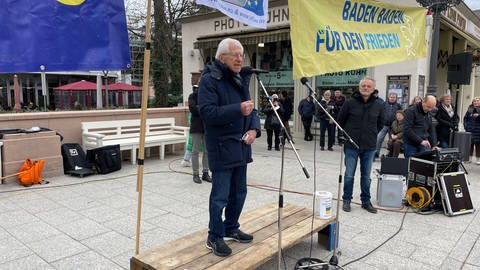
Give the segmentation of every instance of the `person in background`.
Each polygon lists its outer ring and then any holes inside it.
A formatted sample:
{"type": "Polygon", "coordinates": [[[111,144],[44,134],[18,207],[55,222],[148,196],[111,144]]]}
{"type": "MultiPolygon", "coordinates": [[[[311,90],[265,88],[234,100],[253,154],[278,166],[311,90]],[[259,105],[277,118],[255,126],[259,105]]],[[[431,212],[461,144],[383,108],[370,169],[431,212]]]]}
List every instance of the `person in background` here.
{"type": "MultiPolygon", "coordinates": [[[[191,165],[190,159],[191,159],[192,141],[191,134],[189,133],[187,144],[184,155],[183,159],[181,162],[181,166],[184,167],[190,167],[191,165]]],[[[188,123],[190,127],[191,121],[191,114],[189,111],[188,118],[188,123]]]]}
{"type": "MultiPolygon", "coordinates": [[[[333,152],[333,146],[335,139],[335,126],[333,122],[330,118],[324,111],[322,108],[318,107],[316,117],[320,122],[320,145],[321,151],[325,151],[325,136],[326,130],[328,133],[328,150],[333,152]]],[[[326,90],[323,95],[320,104],[334,119],[337,117],[338,111],[336,110],[335,103],[333,99],[331,99],[331,94],[330,90],[326,90]]]]}
{"type": "Polygon", "coordinates": [[[440,104],[437,106],[438,110],[436,116],[438,123],[436,127],[437,138],[439,142],[439,147],[444,148],[448,148],[450,144],[450,136],[453,135],[453,132],[458,131],[459,118],[455,110],[451,104],[452,99],[450,95],[443,95],[440,100],[440,104]]]}
{"type": "Polygon", "coordinates": [[[403,145],[404,120],[405,116],[404,117],[404,112],[402,110],[398,110],[395,115],[396,119],[392,122],[389,133],[389,139],[387,145],[388,151],[389,151],[387,156],[389,157],[393,157],[397,158],[399,156],[401,149],[403,145]]]}
{"type": "Polygon", "coordinates": [[[370,178],[376,143],[378,132],[383,126],[384,121],[383,116],[383,105],[377,102],[373,94],[375,86],[375,81],[369,77],[364,77],[359,84],[359,90],[353,93],[351,98],[346,101],[339,113],[337,118],[340,126],[350,135],[352,139],[359,147],[359,150],[346,141],[344,148],[345,158],[345,172],[343,192],[343,204],[342,209],[347,212],[351,212],[351,202],[353,195],[354,178],[358,160],[360,162],[360,167],[361,175],[360,180],[361,192],[360,196],[363,210],[364,209],[371,213],[377,213],[377,209],[371,204],[370,188],[371,178],[370,178]]]}
{"type": "Polygon", "coordinates": [[[379,90],[377,89],[375,89],[373,94],[376,102],[382,104],[382,106],[385,101],[379,96],[379,90]]]}
{"type": "Polygon", "coordinates": [[[415,96],[412,100],[409,106],[410,107],[422,102],[424,100],[419,96],[415,96]]]}
{"type": "Polygon", "coordinates": [[[192,149],[191,156],[192,162],[193,182],[201,185],[202,181],[211,182],[211,178],[209,174],[208,157],[204,134],[204,126],[198,108],[198,85],[193,85],[193,92],[189,95],[188,102],[189,108],[191,115],[190,134],[192,137],[192,149]],[[203,167],[201,180],[199,174],[199,154],[201,145],[203,145],[202,167],[203,167]]]}
{"type": "MultiPolygon", "coordinates": [[[[283,108],[283,113],[281,116],[283,124],[285,127],[286,131],[292,140],[293,143],[293,137],[292,137],[290,128],[289,121],[293,112],[293,103],[291,99],[288,95],[288,91],[283,91],[282,90],[281,95],[279,100],[283,108]]],[[[284,146],[285,142],[285,138],[284,137],[282,143],[284,146]]]]}
{"type": "Polygon", "coordinates": [[[313,138],[311,131],[311,126],[313,117],[315,113],[315,106],[312,98],[309,94],[305,99],[301,100],[301,101],[298,107],[298,111],[301,117],[304,129],[304,140],[307,141],[311,141],[313,138]]]}
{"type": "Polygon", "coordinates": [[[272,97],[273,109],[269,102],[266,104],[262,110],[262,111],[266,116],[264,127],[267,133],[267,142],[268,150],[272,150],[272,141],[273,133],[275,136],[274,142],[275,144],[275,150],[280,152],[280,146],[279,148],[280,140],[279,136],[281,129],[281,125],[279,120],[274,112],[275,109],[279,115],[282,115],[284,112],[283,108],[278,98],[278,94],[273,94],[272,97]]]}
{"type": "Polygon", "coordinates": [[[436,106],[437,101],[435,96],[431,95],[427,95],[423,101],[405,110],[405,118],[403,139],[404,143],[404,154],[405,158],[409,158],[414,155],[425,151],[432,148],[436,149],[437,143],[436,131],[432,123],[432,116],[430,113],[436,106]]]}
{"type": "MultiPolygon", "coordinates": [[[[335,90],[333,99],[335,103],[335,105],[337,112],[339,112],[345,102],[346,98],[343,95],[341,90],[335,90]]],[[[339,145],[340,145],[341,140],[340,137],[341,133],[337,131],[337,141],[339,145]]],[[[337,128],[336,126],[335,128],[337,128]]]]}
{"type": "Polygon", "coordinates": [[[470,156],[472,156],[472,162],[473,160],[473,155],[475,151],[476,163],[478,165],[480,165],[480,97],[475,97],[472,102],[472,103],[468,108],[463,120],[465,130],[471,133],[471,141],[470,156]]]}
{"type": "Polygon", "coordinates": [[[402,109],[401,105],[397,103],[397,101],[398,97],[396,92],[390,92],[388,96],[388,101],[383,103],[384,117],[384,126],[379,132],[377,137],[376,148],[375,158],[378,158],[380,154],[381,147],[383,143],[385,137],[388,133],[390,129],[391,123],[395,120],[396,114],[397,111],[402,109]]]}
{"type": "Polygon", "coordinates": [[[225,243],[225,240],[232,240],[241,243],[248,243],[253,240],[253,236],[240,230],[239,218],[243,208],[247,193],[247,164],[253,161],[251,145],[261,134],[260,120],[249,94],[249,84],[251,75],[246,71],[242,72],[244,50],[242,45],[238,40],[226,38],[219,43],[214,61],[206,65],[202,74],[198,99],[200,115],[204,122],[206,145],[208,151],[209,165],[212,175],[212,187],[209,202],[209,229],[206,247],[218,256],[229,256],[233,250],[225,243]]]}

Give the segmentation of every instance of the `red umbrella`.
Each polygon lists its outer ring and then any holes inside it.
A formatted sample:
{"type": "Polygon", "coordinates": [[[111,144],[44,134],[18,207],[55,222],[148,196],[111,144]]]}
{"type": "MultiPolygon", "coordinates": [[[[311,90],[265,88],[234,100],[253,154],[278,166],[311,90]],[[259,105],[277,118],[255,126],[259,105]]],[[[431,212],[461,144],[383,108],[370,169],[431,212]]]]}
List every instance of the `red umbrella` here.
{"type": "Polygon", "coordinates": [[[20,88],[18,80],[18,76],[16,75],[14,75],[14,103],[15,101],[14,109],[17,113],[18,112],[21,110],[20,97],[20,88]]]}
{"type": "MultiPolygon", "coordinates": [[[[70,90],[95,90],[98,88],[97,87],[96,83],[91,82],[83,80],[81,81],[72,83],[54,88],[56,90],[61,90],[65,91],[70,90]]],[[[104,87],[101,88],[104,89],[104,87]]]]}
{"type": "Polygon", "coordinates": [[[133,91],[140,91],[143,89],[140,87],[129,84],[123,83],[115,83],[113,84],[109,84],[108,87],[109,90],[116,90],[133,91]]]}

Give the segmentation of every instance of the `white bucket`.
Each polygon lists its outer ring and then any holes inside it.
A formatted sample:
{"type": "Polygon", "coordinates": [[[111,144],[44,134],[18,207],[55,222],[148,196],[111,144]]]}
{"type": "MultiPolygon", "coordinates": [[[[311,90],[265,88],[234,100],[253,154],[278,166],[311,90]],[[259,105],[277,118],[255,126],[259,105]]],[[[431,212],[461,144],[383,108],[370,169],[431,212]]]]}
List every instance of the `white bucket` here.
{"type": "Polygon", "coordinates": [[[315,215],[317,218],[324,219],[328,219],[332,217],[332,193],[327,191],[316,191],[316,198],[315,202],[316,208],[315,215]]]}

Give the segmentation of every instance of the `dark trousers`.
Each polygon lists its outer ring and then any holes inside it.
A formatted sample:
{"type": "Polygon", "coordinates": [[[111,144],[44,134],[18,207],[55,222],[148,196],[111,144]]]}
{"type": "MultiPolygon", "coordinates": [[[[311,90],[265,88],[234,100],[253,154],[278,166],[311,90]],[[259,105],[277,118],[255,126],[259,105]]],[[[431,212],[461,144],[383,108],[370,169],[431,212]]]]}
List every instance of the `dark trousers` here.
{"type": "Polygon", "coordinates": [[[313,116],[311,117],[302,117],[302,121],[304,128],[304,134],[305,134],[304,138],[305,140],[309,140],[313,139],[313,137],[311,133],[311,125],[313,117],[313,116]]]}
{"type": "Polygon", "coordinates": [[[280,138],[279,140],[280,129],[267,129],[267,144],[270,149],[272,146],[272,141],[273,133],[275,136],[275,148],[279,148],[280,138]]]}
{"type": "Polygon", "coordinates": [[[389,152],[388,156],[391,157],[398,157],[400,153],[401,149],[403,143],[397,140],[394,141],[390,142],[389,141],[388,148],[389,152]]]}
{"type": "Polygon", "coordinates": [[[335,126],[334,124],[329,122],[329,120],[325,119],[320,119],[320,146],[323,147],[325,146],[325,136],[326,130],[328,133],[328,148],[332,148],[333,145],[335,140],[335,126]]]}
{"type": "Polygon", "coordinates": [[[475,147],[475,155],[476,157],[480,157],[480,142],[478,143],[471,143],[470,154],[472,156],[473,156],[474,150],[475,147]]]}
{"type": "Polygon", "coordinates": [[[247,166],[241,166],[234,168],[216,171],[212,171],[212,187],[209,202],[209,212],[210,216],[209,223],[209,230],[208,235],[209,239],[213,241],[219,238],[223,238],[226,233],[234,232],[239,229],[240,224],[238,222],[246,198],[247,192],[246,176],[247,166]],[[225,208],[225,220],[222,219],[222,213],[225,208]]]}

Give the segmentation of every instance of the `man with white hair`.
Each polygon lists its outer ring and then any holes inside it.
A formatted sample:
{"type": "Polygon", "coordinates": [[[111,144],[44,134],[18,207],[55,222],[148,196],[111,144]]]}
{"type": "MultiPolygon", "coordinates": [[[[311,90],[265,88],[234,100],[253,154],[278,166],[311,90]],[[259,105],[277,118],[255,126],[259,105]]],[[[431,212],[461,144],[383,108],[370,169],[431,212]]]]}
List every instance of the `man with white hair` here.
{"type": "Polygon", "coordinates": [[[246,177],[247,173],[247,163],[252,162],[251,144],[260,136],[260,121],[249,94],[250,73],[242,72],[243,56],[243,47],[238,40],[227,38],[219,43],[216,55],[216,60],[206,65],[202,75],[198,97],[200,115],[204,123],[206,144],[208,153],[209,167],[212,172],[212,187],[209,202],[209,229],[206,247],[214,252],[218,256],[229,256],[232,251],[223,240],[232,240],[242,243],[248,243],[253,240],[253,236],[243,232],[239,229],[240,225],[238,221],[243,208],[247,193],[246,177]],[[222,219],[223,210],[225,214],[225,220],[222,219]]]}

